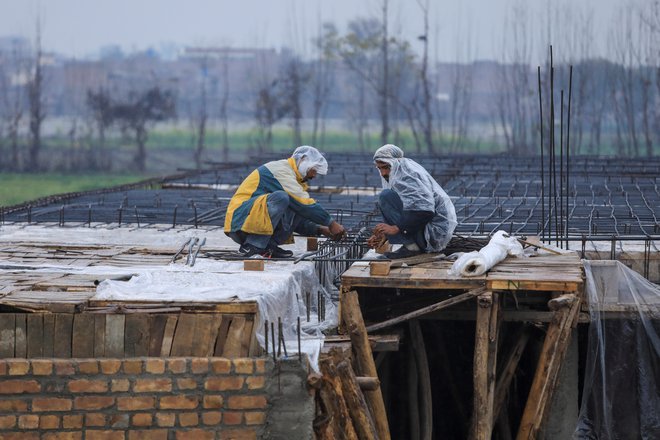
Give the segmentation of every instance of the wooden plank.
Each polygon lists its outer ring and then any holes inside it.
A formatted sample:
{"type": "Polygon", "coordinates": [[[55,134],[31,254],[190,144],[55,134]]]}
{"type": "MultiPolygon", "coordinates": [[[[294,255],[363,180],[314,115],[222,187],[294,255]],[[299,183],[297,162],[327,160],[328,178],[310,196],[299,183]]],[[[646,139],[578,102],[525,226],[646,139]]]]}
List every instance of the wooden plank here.
{"type": "Polygon", "coordinates": [[[72,353],[72,342],[73,320],[73,315],[66,313],[57,313],[55,317],[54,344],[54,354],[62,358],[70,358],[72,353]]]}
{"type": "Polygon", "coordinates": [[[43,341],[44,337],[43,326],[43,314],[28,314],[27,317],[27,358],[34,358],[43,357],[43,341]]]}
{"type": "Polygon", "coordinates": [[[240,357],[248,357],[250,349],[251,342],[253,338],[253,334],[254,320],[252,316],[246,316],[246,322],[244,328],[243,334],[241,340],[240,353],[240,357]]]}
{"type": "Polygon", "coordinates": [[[124,349],[126,357],[136,357],[147,356],[149,351],[149,330],[150,324],[148,315],[136,314],[126,315],[125,328],[125,336],[124,349]]]}
{"type": "Polygon", "coordinates": [[[222,356],[227,339],[229,328],[234,317],[233,315],[222,315],[222,320],[218,332],[214,353],[215,356],[222,356]]]}
{"type": "Polygon", "coordinates": [[[518,431],[516,440],[536,439],[547,417],[553,392],[556,386],[560,368],[569,345],[571,333],[579,312],[580,300],[576,294],[566,294],[552,300],[548,304],[549,308],[555,311],[555,319],[549,324],[544,343],[518,431]]]}
{"type": "Polygon", "coordinates": [[[95,300],[88,302],[89,308],[111,308],[120,305],[127,310],[133,310],[167,308],[177,308],[187,311],[198,311],[228,314],[255,314],[258,310],[258,304],[254,301],[240,302],[236,301],[224,303],[208,303],[200,302],[196,303],[184,302],[169,302],[165,303],[159,302],[131,301],[103,301],[95,300]]]}
{"type": "Polygon", "coordinates": [[[228,330],[226,340],[222,354],[223,357],[230,358],[235,358],[242,357],[242,352],[241,352],[243,344],[242,340],[246,321],[245,316],[235,316],[232,320],[228,330]]]}
{"type": "Polygon", "coordinates": [[[55,351],[54,352],[55,329],[55,314],[43,314],[43,357],[54,357],[55,351]]]}
{"type": "Polygon", "coordinates": [[[26,358],[27,354],[27,327],[26,314],[22,313],[16,314],[16,318],[15,349],[15,358],[26,358]]]}
{"type": "MultiPolygon", "coordinates": [[[[345,291],[342,298],[342,320],[345,324],[349,332],[351,339],[357,365],[357,374],[361,376],[378,377],[371,349],[368,340],[367,332],[363,320],[358,299],[358,295],[356,291],[345,291]]],[[[366,391],[365,396],[370,408],[371,412],[380,440],[390,440],[390,435],[384,403],[380,387],[372,391],[366,391]]]]}
{"type": "Polygon", "coordinates": [[[174,336],[171,353],[172,356],[190,356],[192,353],[192,344],[194,336],[195,322],[198,315],[186,313],[180,313],[174,336]]]}
{"type": "Polygon", "coordinates": [[[94,314],[94,357],[105,357],[105,344],[106,322],[106,314],[94,314]]]}
{"type": "Polygon", "coordinates": [[[514,345],[510,350],[501,370],[500,376],[497,380],[493,407],[493,414],[495,421],[499,417],[507,397],[508,391],[512,382],[520,360],[531,335],[531,326],[526,324],[521,329],[514,345]]]}
{"type": "Polygon", "coordinates": [[[125,354],[124,346],[125,336],[125,315],[119,314],[108,314],[106,318],[105,347],[105,357],[118,357],[123,358],[125,354]]]}
{"type": "Polygon", "coordinates": [[[487,280],[486,285],[489,290],[521,290],[544,291],[574,292],[580,290],[581,283],[573,282],[550,281],[528,280],[523,280],[519,279],[515,280],[499,280],[487,280]]]}
{"type": "Polygon", "coordinates": [[[73,321],[72,346],[72,358],[87,358],[94,357],[95,324],[94,314],[75,314],[73,321]]]}
{"type": "Polygon", "coordinates": [[[148,356],[155,357],[161,356],[161,351],[166,324],[169,316],[165,314],[157,314],[152,316],[149,333],[149,341],[148,356]]]}
{"type": "Polygon", "coordinates": [[[222,320],[220,314],[203,314],[198,316],[195,331],[195,342],[193,345],[193,356],[207,357],[213,355],[214,350],[219,328],[222,320]]]}
{"type": "Polygon", "coordinates": [[[0,316],[0,358],[13,358],[15,354],[15,331],[16,325],[15,314],[11,313],[2,313],[0,316]]]}
{"type": "Polygon", "coordinates": [[[163,336],[161,348],[161,352],[160,356],[170,356],[175,332],[177,325],[179,317],[178,315],[168,315],[163,336]]]}

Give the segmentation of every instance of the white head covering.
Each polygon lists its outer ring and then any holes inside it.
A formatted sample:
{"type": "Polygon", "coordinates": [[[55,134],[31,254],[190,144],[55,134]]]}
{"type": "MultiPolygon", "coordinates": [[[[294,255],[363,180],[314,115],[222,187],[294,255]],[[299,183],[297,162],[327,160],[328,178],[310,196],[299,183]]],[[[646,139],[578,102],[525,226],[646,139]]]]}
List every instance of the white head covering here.
{"type": "Polygon", "coordinates": [[[434,211],[436,216],[425,227],[425,236],[427,243],[427,251],[440,251],[446,247],[457,224],[455,209],[450,198],[433,177],[419,164],[411,159],[405,158],[402,149],[392,144],[388,144],[379,148],[375,153],[373,158],[374,162],[379,161],[384,162],[390,165],[389,181],[382,178],[382,189],[390,189],[398,194],[402,201],[404,210],[434,211]]]}
{"type": "Polygon", "coordinates": [[[299,173],[304,177],[310,169],[316,169],[317,173],[321,175],[326,175],[328,170],[328,165],[325,158],[316,148],[309,146],[300,146],[294,150],[292,156],[296,161],[299,173]]]}

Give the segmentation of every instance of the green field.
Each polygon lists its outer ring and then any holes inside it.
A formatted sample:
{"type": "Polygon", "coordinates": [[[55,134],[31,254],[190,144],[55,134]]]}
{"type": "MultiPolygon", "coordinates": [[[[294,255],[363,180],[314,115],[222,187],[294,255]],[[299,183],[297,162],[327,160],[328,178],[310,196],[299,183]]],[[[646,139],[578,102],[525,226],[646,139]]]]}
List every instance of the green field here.
{"type": "Polygon", "coordinates": [[[9,206],[49,195],[72,192],[89,190],[108,187],[140,181],[150,177],[141,175],[131,174],[74,174],[50,173],[0,173],[0,206],[9,206]]]}

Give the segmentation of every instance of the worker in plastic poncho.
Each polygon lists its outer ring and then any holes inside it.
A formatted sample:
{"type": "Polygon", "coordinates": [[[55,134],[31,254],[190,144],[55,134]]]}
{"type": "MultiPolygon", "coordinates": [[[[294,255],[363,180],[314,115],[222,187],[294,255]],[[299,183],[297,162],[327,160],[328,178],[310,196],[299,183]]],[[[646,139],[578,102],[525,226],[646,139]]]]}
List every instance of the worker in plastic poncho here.
{"type": "Polygon", "coordinates": [[[392,244],[402,244],[401,248],[393,252],[386,252],[383,257],[393,259],[410,257],[425,252],[440,252],[448,245],[457,224],[455,209],[450,198],[430,174],[417,162],[404,157],[403,151],[395,145],[388,144],[379,148],[375,153],[373,159],[381,175],[383,189],[379,196],[379,205],[384,221],[374,227],[374,233],[368,242],[372,247],[376,247],[386,239],[392,244]]]}
{"type": "Polygon", "coordinates": [[[318,174],[325,175],[328,169],[327,161],[316,148],[308,146],[301,146],[296,149],[290,158],[266,163],[255,170],[241,183],[229,203],[225,219],[224,232],[240,245],[239,253],[246,257],[261,255],[266,257],[281,258],[291,257],[293,252],[277,246],[288,241],[293,231],[306,236],[323,235],[333,239],[339,239],[345,235],[345,229],[331,217],[329,213],[307,193],[307,182],[318,174]]]}

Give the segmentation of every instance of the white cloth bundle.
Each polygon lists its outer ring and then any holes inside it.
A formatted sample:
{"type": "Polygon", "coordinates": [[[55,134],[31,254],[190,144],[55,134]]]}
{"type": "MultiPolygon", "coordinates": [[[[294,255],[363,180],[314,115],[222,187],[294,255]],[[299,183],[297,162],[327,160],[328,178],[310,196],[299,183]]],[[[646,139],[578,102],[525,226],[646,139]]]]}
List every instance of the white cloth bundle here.
{"type": "Polygon", "coordinates": [[[510,236],[503,231],[497,231],[493,236],[487,245],[480,250],[463,254],[456,260],[449,271],[449,273],[455,276],[463,276],[468,277],[481,275],[485,273],[502,260],[508,255],[520,256],[524,256],[522,245],[518,241],[515,237],[510,236]]]}

